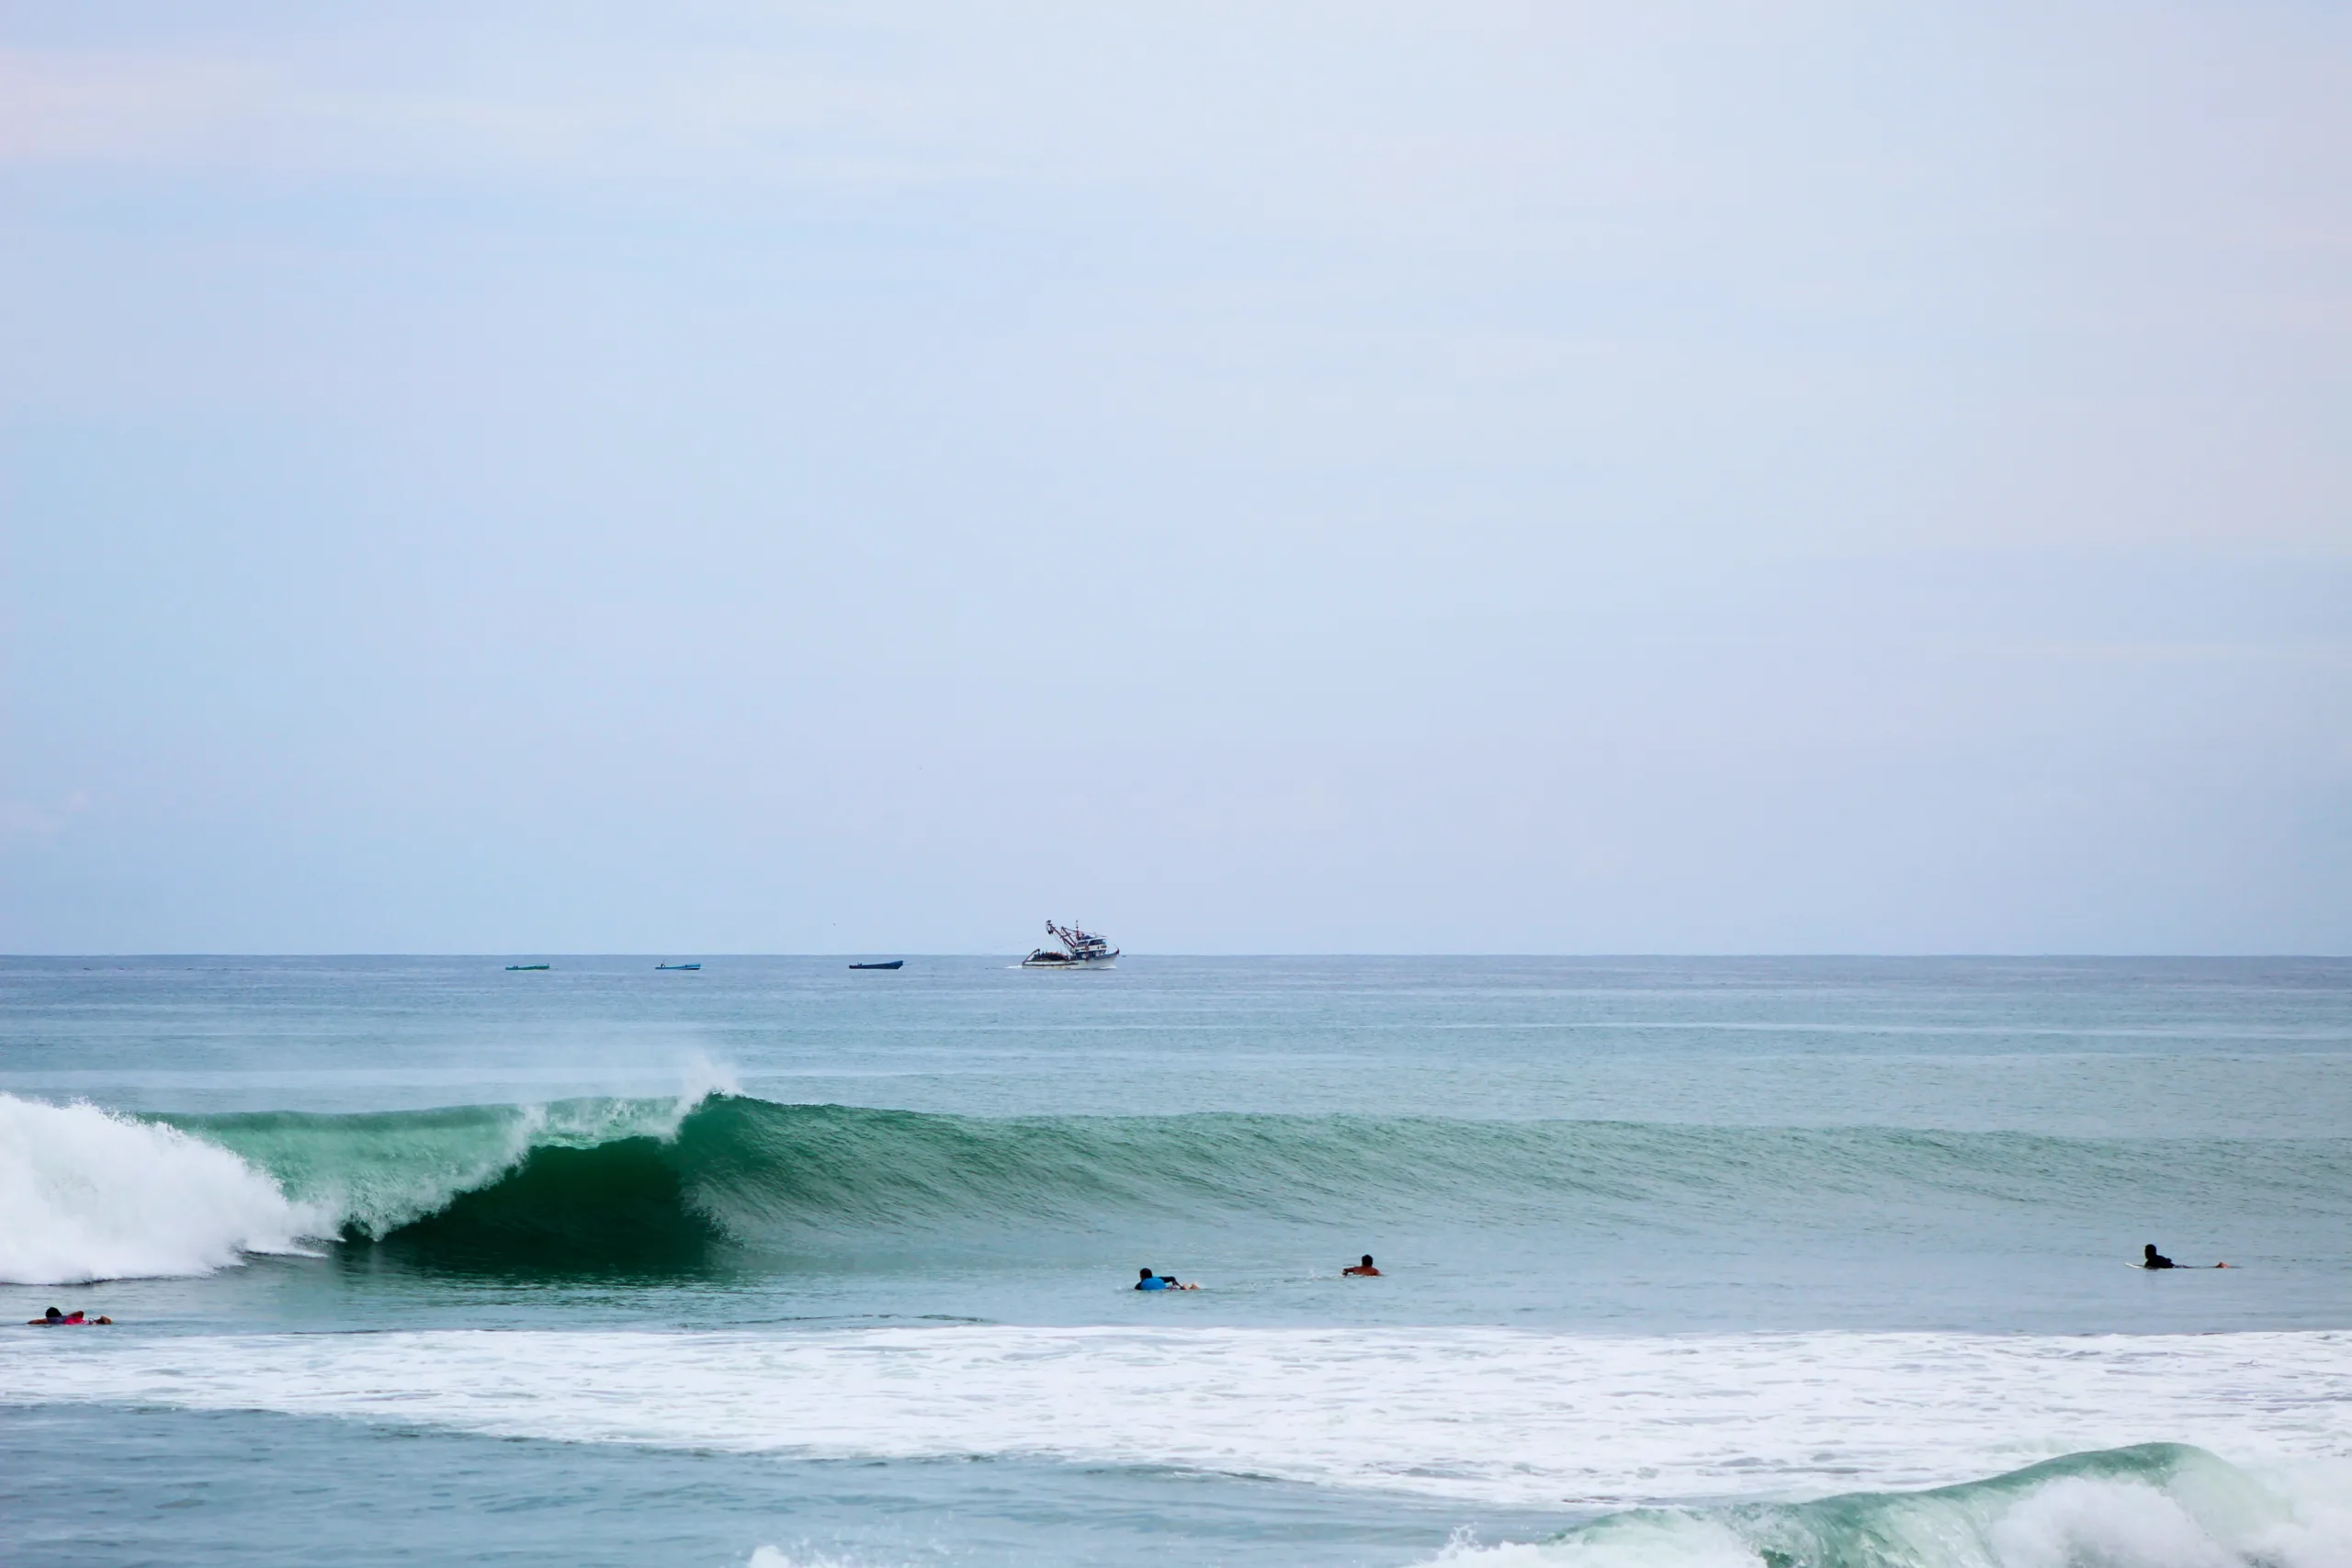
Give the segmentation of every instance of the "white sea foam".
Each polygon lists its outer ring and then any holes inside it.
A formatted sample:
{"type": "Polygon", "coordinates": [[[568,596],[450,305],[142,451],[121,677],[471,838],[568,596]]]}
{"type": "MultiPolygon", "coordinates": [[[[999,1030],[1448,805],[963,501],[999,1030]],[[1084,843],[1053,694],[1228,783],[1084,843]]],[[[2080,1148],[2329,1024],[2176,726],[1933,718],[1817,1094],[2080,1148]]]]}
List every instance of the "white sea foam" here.
{"type": "Polygon", "coordinates": [[[2074,1337],[1838,1333],[1611,1338],[1485,1329],[1135,1329],[974,1326],[795,1334],[453,1331],[47,1342],[0,1362],[0,1402],[91,1401],[351,1416],[507,1437],[815,1456],[1016,1456],[1172,1467],[1504,1503],[1606,1506],[1918,1488],[1966,1482],[2068,1453],[2155,1442],[2188,1443],[2255,1464],[2352,1458],[2352,1333],[2074,1337]]]}
{"type": "Polygon", "coordinates": [[[1429,1562],[1464,1568],[1766,1568],[1762,1555],[1723,1519],[1684,1512],[1650,1511],[1622,1516],[1558,1540],[1483,1544],[1459,1538],[1429,1562]]]}
{"type": "Polygon", "coordinates": [[[205,1273],[235,1262],[243,1253],[300,1251],[300,1237],[333,1228],[327,1216],[288,1201],[275,1182],[230,1152],[175,1129],[109,1113],[89,1104],[52,1105],[0,1094],[0,1281],[61,1284],[103,1279],[205,1273]]]}

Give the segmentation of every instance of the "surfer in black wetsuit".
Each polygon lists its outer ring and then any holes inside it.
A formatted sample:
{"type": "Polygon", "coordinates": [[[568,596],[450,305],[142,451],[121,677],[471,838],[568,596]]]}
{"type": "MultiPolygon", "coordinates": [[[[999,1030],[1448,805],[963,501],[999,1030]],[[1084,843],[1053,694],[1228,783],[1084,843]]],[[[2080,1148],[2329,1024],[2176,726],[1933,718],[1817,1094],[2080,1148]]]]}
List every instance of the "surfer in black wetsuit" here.
{"type": "MultiPolygon", "coordinates": [[[[2185,1266],[2177,1265],[2172,1259],[2158,1253],[2154,1244],[2147,1244],[2143,1249],[2143,1261],[2138,1266],[2147,1269],[2173,1269],[2178,1268],[2191,1268],[2203,1269],[2205,1265],[2185,1266]]],[[[2233,1266],[2225,1262],[2218,1262],[2209,1267],[2215,1269],[2229,1269],[2233,1266]]]]}

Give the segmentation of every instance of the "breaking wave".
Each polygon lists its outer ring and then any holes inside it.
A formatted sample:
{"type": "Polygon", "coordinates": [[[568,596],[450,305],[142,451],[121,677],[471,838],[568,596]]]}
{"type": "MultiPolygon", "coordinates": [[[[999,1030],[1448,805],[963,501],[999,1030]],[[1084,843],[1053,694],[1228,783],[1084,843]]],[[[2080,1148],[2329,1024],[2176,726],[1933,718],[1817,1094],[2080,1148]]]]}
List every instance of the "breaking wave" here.
{"type": "Polygon", "coordinates": [[[299,1251],[299,1236],[331,1228],[323,1213],[290,1200],[279,1184],[226,1148],[181,1130],[109,1113],[86,1104],[57,1106],[0,1095],[0,1282],[67,1283],[118,1278],[202,1274],[233,1263],[243,1254],[299,1251]]]}
{"type": "Polygon", "coordinates": [[[2256,1476],[2195,1447],[2153,1444],[2112,1450],[2075,1454],[1994,1478],[1925,1492],[1855,1494],[1795,1504],[1747,1505],[1719,1509],[1643,1509],[1608,1516],[1545,1541],[1484,1546],[1460,1540],[1432,1561],[1454,1568],[2344,1568],[2352,1562],[2352,1514],[2340,1469],[2296,1479],[2256,1476]]]}
{"type": "Polygon", "coordinates": [[[2121,1200],[2187,1201],[2221,1185],[2278,1211],[2352,1217],[2352,1140],[2105,1140],[1865,1128],[1782,1129],[1580,1122],[1474,1122],[1429,1118],[1216,1114],[995,1119],[771,1101],[717,1092],[695,1100],[611,1100],[344,1115],[283,1112],[151,1119],[0,1097],[0,1196],[30,1220],[0,1239],[0,1278],[29,1283],[209,1271],[248,1253],[291,1250],[304,1236],[378,1248],[427,1266],[522,1270],[683,1268],[733,1251],[959,1228],[1099,1226],[1136,1213],[1322,1223],[1359,1217],[1471,1219],[1483,1225],[1635,1223],[1674,1230],[1777,1211],[1805,1215],[1883,1213],[1906,1204],[2098,1207],[2121,1200]]]}

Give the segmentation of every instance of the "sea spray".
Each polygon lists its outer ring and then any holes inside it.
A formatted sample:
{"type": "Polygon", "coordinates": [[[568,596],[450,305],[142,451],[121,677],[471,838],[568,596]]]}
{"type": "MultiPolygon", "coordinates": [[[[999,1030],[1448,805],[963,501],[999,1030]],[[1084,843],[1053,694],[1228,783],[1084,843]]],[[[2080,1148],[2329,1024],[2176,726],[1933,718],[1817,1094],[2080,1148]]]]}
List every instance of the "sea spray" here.
{"type": "Polygon", "coordinates": [[[334,1232],[336,1216],[314,1205],[292,1201],[274,1180],[227,1149],[182,1131],[78,1103],[58,1106],[0,1094],[0,1277],[17,1283],[67,1283],[121,1278],[200,1274],[232,1264],[244,1253],[299,1251],[300,1237],[334,1232]]]}

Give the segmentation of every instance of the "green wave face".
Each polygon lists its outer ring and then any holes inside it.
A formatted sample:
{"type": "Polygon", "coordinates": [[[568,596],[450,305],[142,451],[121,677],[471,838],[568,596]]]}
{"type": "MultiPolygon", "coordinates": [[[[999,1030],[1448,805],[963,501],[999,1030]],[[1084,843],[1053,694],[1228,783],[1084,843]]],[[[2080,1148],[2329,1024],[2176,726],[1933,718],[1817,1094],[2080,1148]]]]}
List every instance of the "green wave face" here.
{"type": "Polygon", "coordinates": [[[712,1096],[689,1108],[671,1101],[610,1100],[344,1116],[279,1113],[175,1120],[267,1171],[331,1233],[426,1263],[463,1268],[677,1268],[735,1252],[949,1231],[1091,1230],[1144,1215],[1306,1225],[1354,1223],[1611,1227],[1700,1235],[1775,1221],[1902,1223],[1905,1214],[1968,1209],[2098,1213],[2122,1202],[2193,1201],[2222,1187],[2239,1202],[2328,1220],[2352,1216],[2352,1141],[2125,1141],[1851,1128],[1799,1130],[1568,1122],[1479,1122],[1413,1118],[1199,1114],[1172,1117],[986,1119],[712,1096]]]}
{"type": "MultiPolygon", "coordinates": [[[[394,1258],[424,1265],[479,1271],[663,1272],[700,1268],[708,1262],[722,1233],[696,1205],[685,1177],[661,1140],[633,1135],[589,1148],[539,1147],[490,1186],[461,1193],[437,1211],[392,1230],[377,1244],[394,1258]]],[[[345,1231],[346,1245],[372,1239],[355,1228],[345,1231]]]]}
{"type": "Polygon", "coordinates": [[[338,1115],[279,1112],[175,1119],[176,1124],[233,1150],[277,1179],[295,1201],[321,1217],[321,1228],[348,1245],[377,1244],[396,1258],[435,1267],[501,1271],[671,1269],[701,1264],[718,1232],[695,1206],[674,1142],[687,1111],[674,1102],[593,1099],[539,1107],[464,1107],[425,1111],[338,1115]]]}

